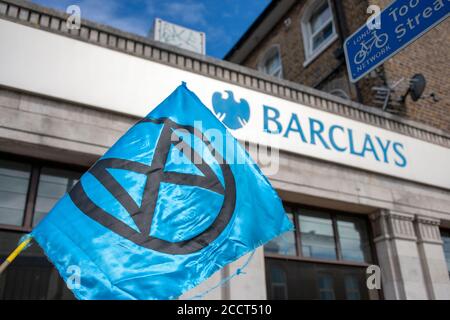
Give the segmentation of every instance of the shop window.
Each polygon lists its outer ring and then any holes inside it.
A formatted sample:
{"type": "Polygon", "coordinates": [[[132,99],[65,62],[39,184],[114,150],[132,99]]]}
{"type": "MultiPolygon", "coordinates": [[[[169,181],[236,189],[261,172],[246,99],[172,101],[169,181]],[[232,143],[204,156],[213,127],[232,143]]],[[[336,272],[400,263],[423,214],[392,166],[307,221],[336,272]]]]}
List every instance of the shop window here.
{"type": "Polygon", "coordinates": [[[270,276],[271,282],[271,290],[273,297],[273,299],[284,300],[288,299],[288,294],[287,277],[286,273],[284,269],[278,266],[274,266],[271,270],[271,278],[270,276]]]}
{"type": "Polygon", "coordinates": [[[447,264],[447,266],[449,274],[450,276],[450,230],[441,230],[441,236],[443,243],[444,252],[447,264]]]}
{"type": "Polygon", "coordinates": [[[335,300],[335,293],[334,278],[332,275],[328,274],[319,274],[318,276],[319,290],[319,294],[320,300],[335,300]]]}
{"type": "MultiPolygon", "coordinates": [[[[0,154],[0,263],[16,247],[21,237],[32,229],[52,208],[57,201],[78,181],[82,170],[68,170],[62,168],[67,166],[56,165],[0,154]]],[[[0,277],[0,299],[74,299],[72,294],[37,244],[33,244],[30,248],[24,251],[6,270],[0,277]]]]}
{"type": "Polygon", "coordinates": [[[304,46],[306,58],[305,64],[307,64],[317,56],[331,44],[337,37],[337,35],[333,19],[332,9],[328,0],[310,0],[305,9],[301,23],[304,46]]]}
{"type": "Polygon", "coordinates": [[[296,300],[300,299],[309,300],[367,300],[371,298],[371,294],[366,286],[366,272],[365,268],[338,264],[324,264],[310,261],[266,258],[267,286],[268,299],[287,299],[296,300]],[[273,270],[277,270],[283,272],[284,278],[280,278],[278,273],[274,274],[273,270]]]}
{"type": "Polygon", "coordinates": [[[258,69],[263,72],[271,76],[277,77],[278,78],[282,78],[282,63],[280,54],[278,46],[273,46],[265,53],[259,64],[259,65],[258,69]]]}
{"type": "MultiPolygon", "coordinates": [[[[73,295],[60,277],[57,271],[47,259],[42,250],[37,244],[32,244],[29,248],[21,253],[0,277],[0,300],[27,300],[64,299],[74,299],[73,295]]],[[[10,252],[12,248],[16,247],[23,233],[0,231],[0,261],[3,261],[10,252]]]]}
{"type": "Polygon", "coordinates": [[[346,295],[346,299],[349,300],[360,300],[361,298],[361,291],[359,287],[358,278],[353,275],[346,275],[344,278],[344,282],[346,295]]]}
{"type": "Polygon", "coordinates": [[[326,213],[316,213],[318,212],[310,214],[306,213],[299,215],[299,224],[302,252],[303,256],[323,259],[336,260],[336,248],[332,221],[330,215],[326,213]]]}
{"type": "Polygon", "coordinates": [[[79,178],[79,174],[69,171],[50,168],[43,168],[40,175],[39,180],[38,189],[33,220],[33,226],[37,225],[40,221],[53,207],[59,199],[75,185],[79,178]]]}
{"type": "MultiPolygon", "coordinates": [[[[265,251],[276,254],[291,256],[296,256],[296,247],[295,236],[294,231],[290,231],[285,233],[279,237],[268,243],[265,247],[265,251]]],[[[288,212],[288,216],[292,223],[294,223],[293,214],[288,212]]]]}
{"type": "Polygon", "coordinates": [[[370,262],[370,244],[368,236],[367,224],[365,220],[357,217],[350,217],[341,215],[337,215],[336,219],[339,236],[339,241],[342,260],[364,262],[370,262]]]}
{"type": "Polygon", "coordinates": [[[289,217],[294,224],[295,231],[286,233],[268,243],[265,247],[268,293],[270,299],[347,299],[352,300],[377,298],[378,292],[369,292],[366,286],[365,270],[372,262],[372,254],[367,218],[357,215],[318,209],[292,206],[286,206],[289,217]],[[281,269],[284,273],[284,277],[280,277],[281,269]]]}
{"type": "Polygon", "coordinates": [[[0,224],[4,225],[21,226],[23,222],[28,189],[30,180],[31,166],[26,164],[11,161],[1,160],[0,158],[0,224]]]}

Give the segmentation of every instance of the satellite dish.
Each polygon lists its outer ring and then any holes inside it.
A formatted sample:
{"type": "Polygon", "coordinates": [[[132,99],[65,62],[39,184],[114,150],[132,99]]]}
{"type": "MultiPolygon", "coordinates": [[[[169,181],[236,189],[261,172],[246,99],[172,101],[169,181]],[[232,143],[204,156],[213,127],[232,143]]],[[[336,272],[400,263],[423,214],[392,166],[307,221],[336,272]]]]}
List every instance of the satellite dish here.
{"type": "Polygon", "coordinates": [[[425,77],[421,74],[416,74],[411,78],[409,91],[410,93],[411,99],[414,101],[418,101],[421,97],[425,89],[426,85],[426,81],[425,77]]]}

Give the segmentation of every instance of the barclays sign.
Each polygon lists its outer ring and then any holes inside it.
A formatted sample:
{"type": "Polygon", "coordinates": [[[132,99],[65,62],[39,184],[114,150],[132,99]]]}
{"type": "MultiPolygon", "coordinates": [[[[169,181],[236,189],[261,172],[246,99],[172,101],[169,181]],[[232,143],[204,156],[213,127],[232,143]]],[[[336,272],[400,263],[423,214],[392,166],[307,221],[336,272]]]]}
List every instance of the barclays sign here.
{"type": "Polygon", "coordinates": [[[296,139],[298,143],[309,144],[335,152],[344,153],[353,156],[364,158],[370,158],[378,162],[394,165],[402,169],[407,166],[406,150],[403,144],[398,141],[393,141],[380,137],[369,132],[363,133],[361,137],[356,137],[357,133],[351,128],[336,124],[327,125],[320,119],[311,117],[303,118],[297,113],[292,113],[287,123],[280,122],[280,110],[276,108],[267,106],[263,106],[263,128],[265,133],[280,135],[284,138],[289,139],[296,139]]]}
{"type": "MultiPolygon", "coordinates": [[[[284,110],[273,106],[261,105],[252,108],[262,107],[263,113],[255,113],[263,116],[257,121],[263,125],[252,130],[261,130],[261,134],[277,135],[284,139],[293,141],[299,144],[307,144],[330,151],[342,153],[355,157],[368,158],[387,165],[393,165],[399,168],[407,167],[407,150],[402,142],[390,140],[374,134],[370,131],[361,133],[355,132],[352,128],[336,123],[327,124],[319,118],[311,117],[304,117],[301,113],[295,112],[284,117],[280,116],[284,110]]],[[[225,100],[222,94],[215,92],[212,96],[212,104],[213,110],[217,117],[231,130],[238,130],[247,125],[250,119],[250,106],[246,99],[240,98],[239,103],[235,100],[233,91],[225,90],[228,96],[225,100]]]]}

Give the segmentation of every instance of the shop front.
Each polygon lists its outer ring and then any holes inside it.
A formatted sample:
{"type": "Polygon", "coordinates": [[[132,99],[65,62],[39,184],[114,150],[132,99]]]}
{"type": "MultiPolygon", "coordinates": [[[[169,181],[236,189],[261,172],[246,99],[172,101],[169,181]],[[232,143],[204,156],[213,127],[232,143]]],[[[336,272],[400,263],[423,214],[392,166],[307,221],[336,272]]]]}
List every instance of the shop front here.
{"type": "MultiPolygon", "coordinates": [[[[77,31],[66,31],[63,15],[29,3],[0,0],[0,157],[0,258],[4,258],[18,240],[42,219],[60,197],[76,183],[82,174],[134,123],[144,116],[184,81],[247,148],[284,201],[286,209],[296,229],[259,248],[243,274],[232,279],[227,285],[210,292],[205,298],[227,299],[450,299],[449,261],[450,194],[450,136],[444,132],[315,90],[271,77],[228,63],[159,44],[150,40],[87,22],[77,31]],[[367,268],[372,265],[380,266],[381,289],[367,288],[367,268]]],[[[35,244],[25,252],[0,279],[0,299],[66,299],[74,298],[35,244]]],[[[229,275],[245,261],[245,256],[222,270],[183,297],[188,298],[210,288],[229,275]]]]}

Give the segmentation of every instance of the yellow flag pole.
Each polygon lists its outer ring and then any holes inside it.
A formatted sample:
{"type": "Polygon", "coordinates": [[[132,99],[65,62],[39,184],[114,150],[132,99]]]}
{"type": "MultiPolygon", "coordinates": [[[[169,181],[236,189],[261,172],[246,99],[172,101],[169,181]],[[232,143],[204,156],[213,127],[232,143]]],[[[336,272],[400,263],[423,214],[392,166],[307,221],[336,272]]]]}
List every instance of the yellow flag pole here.
{"type": "Polygon", "coordinates": [[[12,252],[0,266],[0,276],[6,269],[15,259],[28,245],[32,240],[32,237],[29,237],[19,244],[17,248],[12,252]]]}

